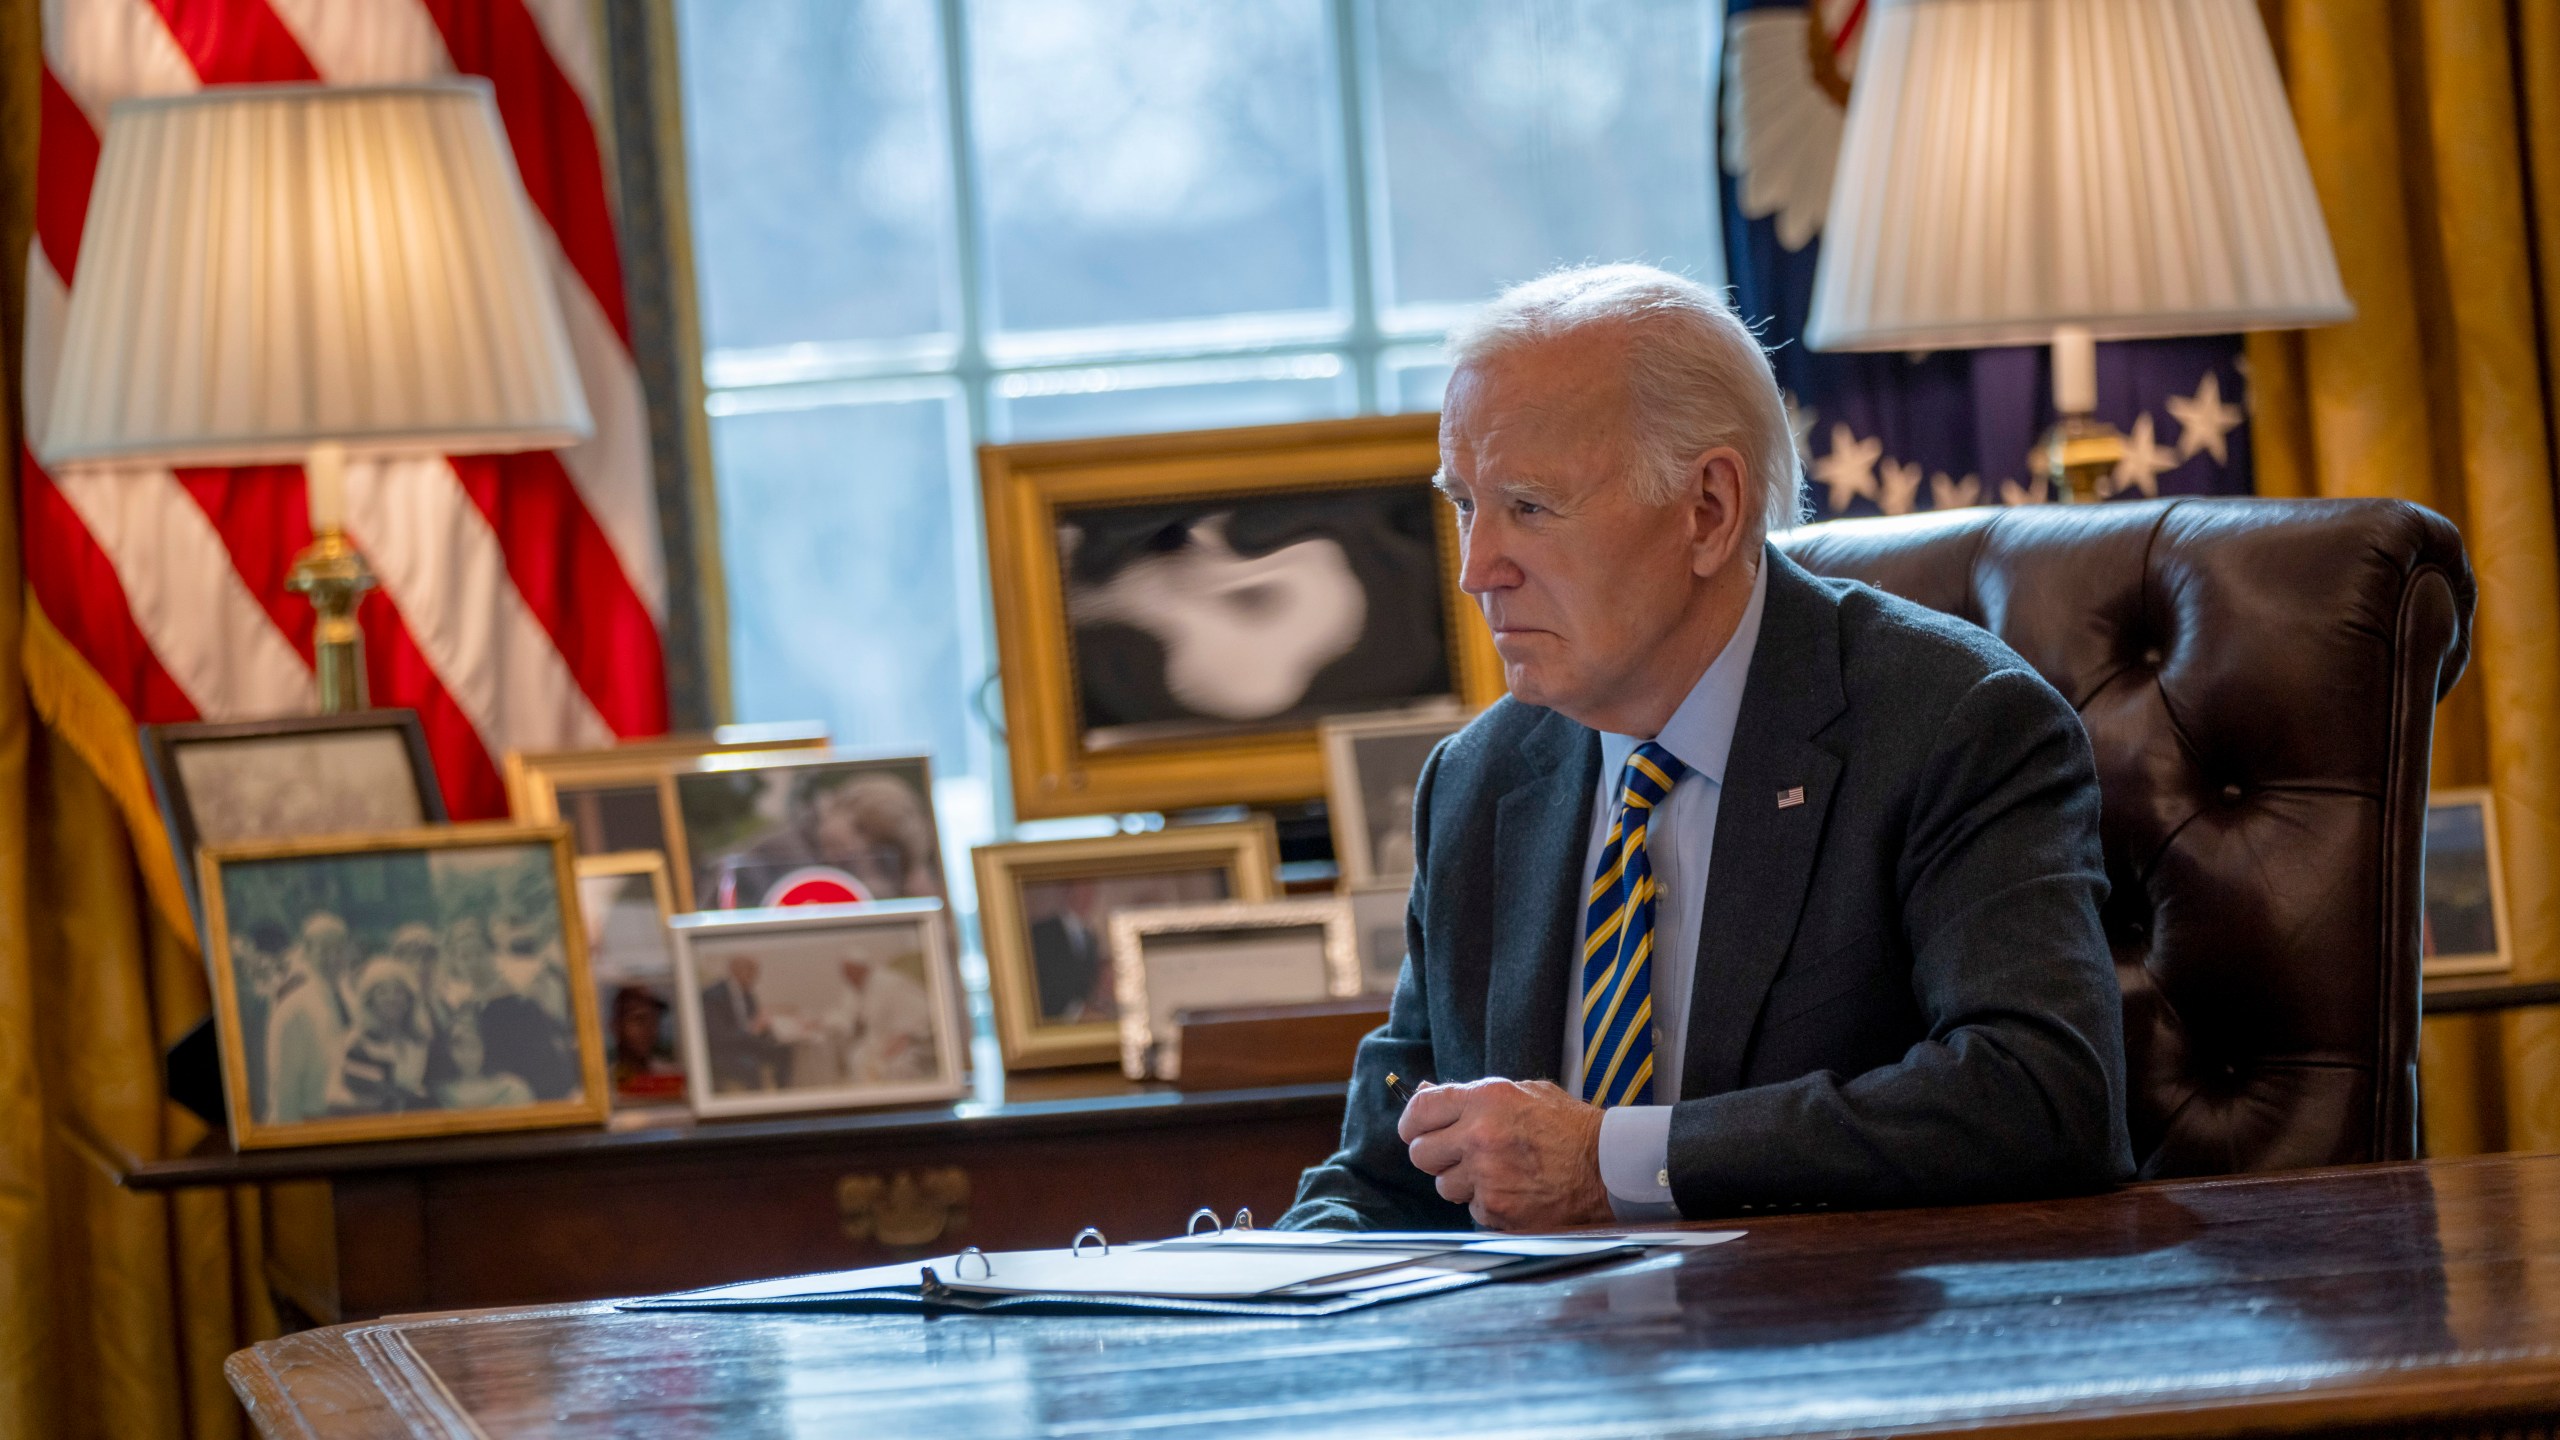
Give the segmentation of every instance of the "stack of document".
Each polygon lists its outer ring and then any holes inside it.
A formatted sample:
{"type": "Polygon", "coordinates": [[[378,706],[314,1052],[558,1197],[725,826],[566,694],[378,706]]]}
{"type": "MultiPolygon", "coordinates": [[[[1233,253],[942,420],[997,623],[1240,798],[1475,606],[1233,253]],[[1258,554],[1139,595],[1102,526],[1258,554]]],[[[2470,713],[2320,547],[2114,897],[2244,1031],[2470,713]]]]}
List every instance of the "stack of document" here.
{"type": "Polygon", "coordinates": [[[1092,1243],[1070,1250],[962,1252],[894,1265],[725,1286],[625,1302],[625,1310],[898,1312],[1139,1313],[1321,1315],[1496,1281],[1510,1281],[1639,1257],[1654,1249],[1718,1243],[1741,1232],[1670,1232],[1618,1235],[1501,1235],[1440,1232],[1289,1232],[1225,1230],[1119,1248],[1092,1243]]]}

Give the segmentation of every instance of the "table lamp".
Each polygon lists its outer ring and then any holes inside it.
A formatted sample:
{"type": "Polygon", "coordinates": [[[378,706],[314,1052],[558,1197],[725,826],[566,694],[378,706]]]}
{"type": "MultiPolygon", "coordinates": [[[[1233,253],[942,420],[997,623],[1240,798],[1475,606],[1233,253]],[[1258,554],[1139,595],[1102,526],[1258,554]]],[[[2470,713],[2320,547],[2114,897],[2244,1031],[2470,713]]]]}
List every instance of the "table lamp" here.
{"type": "Polygon", "coordinates": [[[110,114],[81,243],[53,397],[37,453],[48,467],[303,463],[313,541],[297,558],[289,582],[317,611],[316,678],[323,713],[366,708],[368,698],[358,607],[373,577],[344,530],[346,462],[408,454],[472,454],[560,448],[593,431],[544,251],[485,81],[470,78],[387,86],[241,85],[118,103],[110,114]]]}
{"type": "Polygon", "coordinates": [[[2123,454],[2123,436],[2096,418],[2095,341],[2321,326],[2353,316],[2255,0],[1888,0],[1873,12],[1861,45],[1805,334],[1814,350],[1929,350],[2051,343],[2056,422],[2036,450],[2056,500],[2087,500],[2123,454]]]}

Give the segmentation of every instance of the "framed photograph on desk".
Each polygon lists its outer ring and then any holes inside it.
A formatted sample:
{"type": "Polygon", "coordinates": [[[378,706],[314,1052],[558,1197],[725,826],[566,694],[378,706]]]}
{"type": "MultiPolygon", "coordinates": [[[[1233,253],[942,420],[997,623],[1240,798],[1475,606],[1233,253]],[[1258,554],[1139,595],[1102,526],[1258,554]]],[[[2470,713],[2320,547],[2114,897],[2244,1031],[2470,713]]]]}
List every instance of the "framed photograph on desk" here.
{"type": "Polygon", "coordinates": [[[1286,899],[1131,911],[1114,917],[1109,927],[1118,998],[1123,1072],[1129,1079],[1180,1079],[1179,1016],[1186,1011],[1247,1006],[1296,1004],[1361,993],[1360,961],[1348,903],[1339,899],[1286,899]]]}
{"type": "Polygon", "coordinates": [[[1344,885],[1354,887],[1377,883],[1405,884],[1413,872],[1412,828],[1414,799],[1423,767],[1436,745],[1468,724],[1471,713],[1444,704],[1424,710],[1326,720],[1319,729],[1326,777],[1326,798],[1336,858],[1344,885]]]}
{"type": "Polygon", "coordinates": [[[1277,844],[1273,824],[1267,818],[1084,839],[982,846],[973,853],[992,997],[1005,1064],[1013,1070],[1111,1062],[1120,1054],[1118,993],[1110,946],[1110,921],[1117,915],[1157,907],[1271,899],[1276,894],[1277,844]]]}
{"type": "Polygon", "coordinates": [[[239,1149],[602,1123],[607,1111],[607,1082],[583,927],[572,910],[574,883],[565,828],[495,823],[351,836],[209,845],[200,860],[230,1134],[239,1149]]]}
{"type": "Polygon", "coordinates": [[[825,750],[828,743],[823,725],[726,726],[711,735],[657,737],[604,748],[545,752],[510,751],[505,758],[505,779],[513,815],[535,824],[557,821],[570,825],[576,853],[583,856],[650,851],[665,856],[681,907],[685,866],[681,822],[673,782],[674,773],[707,756],[825,750]]]}
{"type": "Polygon", "coordinates": [[[617,855],[583,856],[576,861],[577,893],[602,1025],[614,1099],[617,1105],[684,1104],[687,1091],[677,1043],[677,986],[669,922],[674,912],[664,856],[645,851],[617,855]]]}
{"type": "Polygon", "coordinates": [[[1429,484],[1439,462],[1435,416],[1410,415],[1195,433],[987,446],[980,460],[1016,813],[1026,818],[1309,800],[1325,790],[1315,727],[1327,717],[1440,703],[1472,710],[1502,694],[1499,662],[1476,606],[1457,588],[1458,546],[1452,513],[1429,484]]]}
{"type": "Polygon", "coordinates": [[[207,921],[197,868],[197,853],[207,845],[418,828],[443,822],[447,814],[419,719],[410,709],[383,710],[243,722],[144,725],[137,738],[200,935],[207,921]]]}
{"type": "Polygon", "coordinates": [[[2500,858],[2494,793],[2484,787],[2433,790],[2430,796],[2426,824],[2421,941],[2422,973],[2427,978],[2504,973],[2512,967],[2511,934],[2500,858]]]}
{"type": "Polygon", "coordinates": [[[682,915],[673,921],[685,1066],[694,1113],[707,1118],[916,1103],[957,1098],[967,1092],[966,1039],[959,1022],[959,991],[942,903],[935,899],[682,915]]]}
{"type": "Polygon", "coordinates": [[[693,912],[947,897],[928,759],[922,755],[850,756],[822,753],[707,756],[676,772],[674,782],[685,864],[676,879],[680,908],[693,912]]]}

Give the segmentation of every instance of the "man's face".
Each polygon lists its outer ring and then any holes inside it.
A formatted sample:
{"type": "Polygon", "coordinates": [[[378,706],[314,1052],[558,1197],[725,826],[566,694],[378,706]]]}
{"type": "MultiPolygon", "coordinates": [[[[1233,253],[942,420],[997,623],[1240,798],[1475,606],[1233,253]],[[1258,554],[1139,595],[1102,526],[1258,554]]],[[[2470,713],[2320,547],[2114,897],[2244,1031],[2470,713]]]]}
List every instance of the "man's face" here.
{"type": "Polygon", "coordinates": [[[1625,702],[1657,668],[1659,647],[1690,605],[1699,578],[1694,572],[1696,512],[1690,505],[1645,506],[1630,494],[1635,464],[1617,331],[1597,328],[1538,343],[1456,371],[1446,391],[1440,433],[1443,485],[1457,509],[1463,553],[1461,585],[1482,607],[1514,697],[1590,722],[1625,702]]]}

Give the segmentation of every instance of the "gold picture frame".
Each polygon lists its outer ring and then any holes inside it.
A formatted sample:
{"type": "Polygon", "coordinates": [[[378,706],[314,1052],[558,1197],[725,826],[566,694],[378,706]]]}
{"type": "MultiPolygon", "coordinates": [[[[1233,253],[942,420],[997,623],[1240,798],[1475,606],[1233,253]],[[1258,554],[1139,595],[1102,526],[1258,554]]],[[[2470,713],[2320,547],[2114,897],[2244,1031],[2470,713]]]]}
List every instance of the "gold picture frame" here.
{"type": "MultiPolygon", "coordinates": [[[[1200,727],[1201,734],[1143,735],[1104,747],[1089,743],[1058,534],[1062,511],[1315,497],[1406,486],[1426,489],[1438,466],[1437,416],[1423,414],[1200,432],[981,447],[981,477],[1015,810],[1023,818],[1299,801],[1322,796],[1325,781],[1314,721],[1200,727]]],[[[1459,551],[1453,513],[1434,499],[1432,515],[1452,698],[1472,711],[1503,694],[1500,663],[1479,612],[1458,587],[1459,551]]],[[[1394,705],[1436,698],[1413,694],[1383,703],[1394,705]]]]}
{"type": "MultiPolygon", "coordinates": [[[[1408,842],[1402,866],[1381,865],[1380,847],[1373,842],[1381,822],[1408,827],[1403,839],[1409,842],[1410,796],[1406,797],[1408,812],[1399,818],[1370,814],[1381,777],[1364,766],[1361,752],[1375,743],[1391,744],[1424,739],[1434,744],[1472,722],[1472,713],[1450,705],[1423,709],[1327,719],[1318,729],[1325,770],[1327,808],[1337,866],[1345,889],[1387,882],[1403,885],[1412,876],[1408,842]]],[[[1410,782],[1419,775],[1421,761],[1413,759],[1413,776],[1386,777],[1410,782]]]]}
{"type": "Polygon", "coordinates": [[[1338,897],[1226,903],[1124,912],[1111,920],[1111,946],[1117,986],[1123,1074],[1132,1079],[1180,1079],[1179,1031],[1170,1022],[1185,1010],[1230,1006],[1300,1003],[1362,994],[1361,964],[1349,901],[1338,897]],[[1197,974],[1196,956],[1183,956],[1179,989],[1168,991],[1164,983],[1172,974],[1161,941],[1185,942],[1184,948],[1251,945],[1254,939],[1290,932],[1319,931],[1320,958],[1274,952],[1240,956],[1222,983],[1209,983],[1197,974]],[[1242,970],[1248,961],[1260,969],[1248,977],[1242,970]],[[1302,962],[1317,958],[1321,973],[1302,962]]]}
{"type": "MultiPolygon", "coordinates": [[[[207,921],[208,954],[232,1142],[239,1150],[603,1124],[609,1111],[610,1092],[582,923],[577,915],[574,865],[566,826],[484,822],[373,834],[238,842],[205,848],[197,862],[207,921]],[[283,1121],[270,1118],[285,1102],[256,1092],[275,1087],[271,1069],[264,1085],[253,1086],[248,1067],[265,1062],[268,1034],[254,1048],[244,1042],[242,977],[235,952],[235,923],[253,925],[244,905],[254,871],[281,863],[315,865],[407,853],[538,848],[546,851],[568,1038],[575,1051],[576,1097],[546,1100],[515,1074],[456,1076],[458,1082],[515,1079],[531,1103],[449,1099],[442,1106],[372,1114],[329,1114],[283,1121]],[[271,1101],[263,1115],[256,1099],[271,1101]]],[[[412,987],[410,1033],[398,1038],[398,1049],[421,1048],[419,1094],[426,1095],[435,1046],[445,1041],[435,973],[418,982],[401,979],[398,932],[434,923],[424,914],[394,924],[379,916],[365,927],[385,935],[367,936],[335,911],[354,907],[335,899],[290,928],[297,941],[272,959],[284,973],[273,1000],[283,1002],[298,988],[335,984],[352,958],[361,1008],[376,966],[395,966],[383,979],[412,987]],[[313,928],[325,915],[335,921],[337,959],[293,971],[286,957],[313,944],[313,928]],[[384,939],[382,951],[368,957],[363,939],[384,939]]],[[[337,1061],[331,1092],[357,1070],[351,1052],[337,1061]]],[[[407,1060],[382,1065],[386,1086],[404,1084],[407,1060]]],[[[497,1044],[474,1027],[486,1063],[495,1063],[497,1044]]],[[[278,877],[269,893],[294,893],[288,877],[278,877]]],[[[333,893],[362,895],[368,887],[341,885],[333,893]]],[[[439,965],[449,940],[435,942],[439,965]]],[[[315,1052],[326,1060],[331,1048],[315,1043],[315,1052]]],[[[478,1013],[476,998],[462,1008],[478,1013]]],[[[483,914],[484,934],[495,928],[483,914]]]]}
{"type": "Polygon", "coordinates": [[[728,725],[711,734],[653,737],[609,747],[543,752],[508,751],[502,768],[512,816],[527,823],[567,823],[576,853],[588,856],[651,849],[666,859],[680,911],[691,908],[683,883],[690,869],[673,775],[708,757],[828,750],[830,741],[822,724],[728,725]],[[616,842],[608,833],[603,808],[608,796],[649,791],[658,828],[657,847],[616,842]]]}
{"type": "Polygon", "coordinates": [[[613,1106],[618,1111],[631,1106],[684,1105],[686,1097],[676,1014],[678,983],[674,966],[674,939],[670,926],[676,911],[665,855],[653,850],[577,856],[573,863],[578,889],[578,905],[588,950],[589,969],[595,988],[613,1106]],[[673,1073],[662,1074],[636,1066],[627,1071],[620,1058],[619,1015],[606,1000],[604,987],[615,982],[649,988],[647,979],[631,980],[608,973],[605,954],[599,952],[595,930],[598,917],[587,912],[589,883],[645,876],[657,915],[657,931],[662,947],[664,996],[653,996],[663,1007],[666,1046],[662,1057],[653,1045],[652,1058],[672,1062],[673,1073]]]}
{"type": "MultiPolygon", "coordinates": [[[[1111,1062],[1121,1052],[1108,929],[1113,910],[1076,918],[1090,956],[1116,1005],[1109,1017],[1062,1022],[1049,1019],[1042,1001],[1041,928],[1064,917],[1031,918],[1025,895],[1029,887],[1085,881],[1101,883],[1223,871],[1228,901],[1260,902],[1277,897],[1278,848],[1274,823],[1266,815],[1252,820],[1170,828],[1155,832],[981,846],[972,851],[991,994],[1000,1046],[1008,1071],[1111,1062]]],[[[1071,938],[1060,924],[1051,945],[1071,938]]]]}
{"type": "Polygon", "coordinates": [[[2502,974],[2513,968],[2513,940],[2497,825],[2496,796],[2487,786],[2433,789],[2427,804],[2426,862],[2421,879],[2421,970],[2425,979],[2502,974]],[[2485,950],[2477,942],[2484,921],[2489,932],[2485,950]],[[2451,952],[2439,949],[2440,944],[2457,946],[2451,952]]]}

